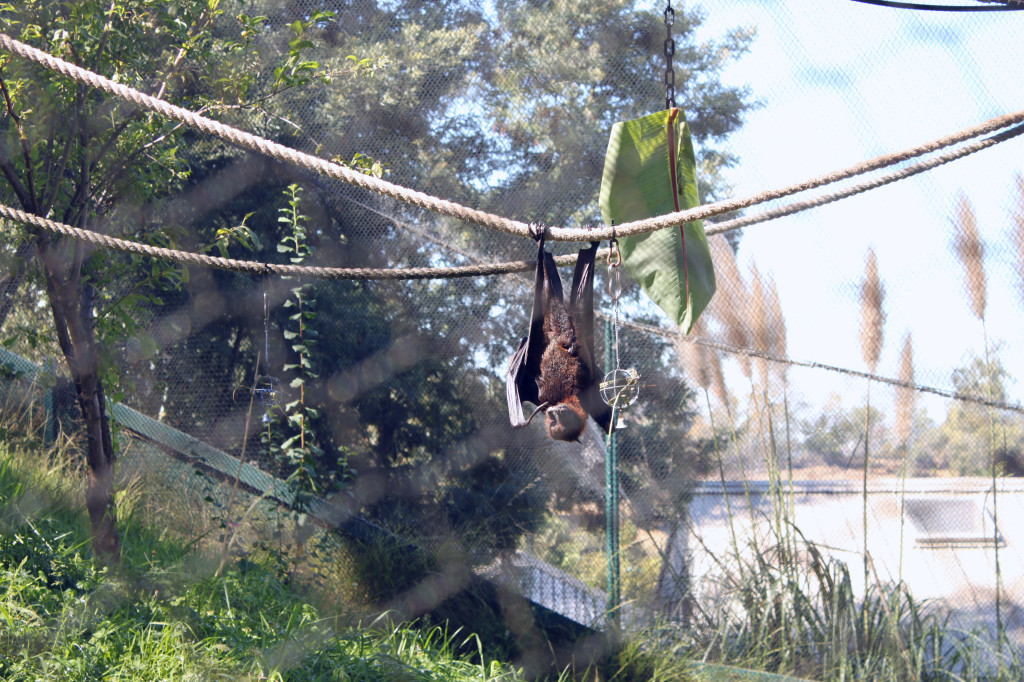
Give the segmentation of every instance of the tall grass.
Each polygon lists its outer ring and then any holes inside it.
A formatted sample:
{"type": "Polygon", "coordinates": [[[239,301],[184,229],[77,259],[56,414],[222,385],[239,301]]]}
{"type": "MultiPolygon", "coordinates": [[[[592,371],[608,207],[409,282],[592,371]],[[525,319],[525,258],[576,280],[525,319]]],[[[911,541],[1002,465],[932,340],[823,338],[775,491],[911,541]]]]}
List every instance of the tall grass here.
{"type": "MultiPolygon", "coordinates": [[[[770,326],[767,321],[768,309],[767,293],[766,288],[756,264],[751,264],[751,286],[749,300],[749,322],[753,347],[763,353],[770,351],[772,335],[770,326]]],[[[758,357],[756,363],[764,392],[768,390],[768,367],[766,358],[758,357]]]]}
{"type": "MultiPolygon", "coordinates": [[[[864,591],[856,587],[847,564],[803,536],[792,520],[793,505],[780,495],[768,494],[765,507],[756,511],[748,491],[752,517],[749,534],[734,526],[735,503],[726,498],[732,548],[715,548],[715,573],[701,587],[694,627],[686,632],[667,626],[661,637],[686,644],[681,647],[690,657],[820,680],[1018,680],[1024,678],[1024,661],[1000,630],[994,638],[987,629],[961,631],[952,626],[950,613],[943,605],[918,602],[902,579],[886,583],[877,574],[864,544],[864,591]]],[[[865,361],[875,369],[882,337],[884,291],[877,273],[877,263],[869,256],[862,297],[864,327],[862,333],[865,361]]],[[[767,416],[766,453],[770,491],[784,487],[778,452],[791,459],[791,442],[779,443],[766,390],[763,411],[767,416]]],[[[910,388],[897,394],[897,434],[904,448],[903,476],[906,471],[906,449],[912,430],[915,393],[910,388]]],[[[913,383],[913,351],[908,333],[901,354],[900,379],[913,383]]],[[[864,475],[862,524],[867,535],[867,479],[864,475]]],[[[722,446],[715,433],[716,452],[722,446]]]]}
{"type": "Polygon", "coordinates": [[[954,224],[953,248],[964,269],[965,285],[972,313],[980,320],[984,321],[987,304],[987,282],[984,267],[984,246],[981,240],[974,210],[970,200],[965,196],[961,195],[958,200],[957,213],[954,224]]]}
{"type": "MultiPolygon", "coordinates": [[[[992,370],[986,323],[987,293],[987,279],[984,266],[984,245],[981,239],[973,206],[966,196],[960,195],[954,222],[953,249],[963,268],[965,286],[971,310],[981,324],[983,340],[985,371],[990,373],[992,370]]],[[[998,488],[999,466],[996,442],[994,409],[990,406],[985,406],[989,422],[989,446],[992,500],[993,538],[996,580],[995,591],[995,607],[997,623],[997,632],[1001,643],[1004,633],[1002,606],[1002,582],[998,506],[998,488]]],[[[993,377],[985,376],[986,397],[992,401],[993,377]]]]}
{"type": "MultiPolygon", "coordinates": [[[[855,588],[848,565],[805,538],[786,516],[780,524],[778,509],[763,510],[762,522],[751,529],[753,535],[764,534],[759,543],[730,549],[717,557],[718,572],[711,583],[715,589],[699,596],[698,620],[693,630],[675,636],[690,639],[688,653],[708,660],[821,680],[1019,680],[1024,673],[1024,662],[1013,648],[1001,646],[1001,637],[992,637],[984,630],[962,632],[951,626],[949,612],[939,605],[919,602],[904,582],[882,582],[867,561],[873,576],[862,595],[855,588]]],[[[771,505],[780,505],[779,498],[768,496],[771,505]]]]}
{"type": "MultiPolygon", "coordinates": [[[[866,264],[865,276],[861,286],[861,319],[860,336],[862,356],[870,372],[875,373],[883,345],[885,316],[884,309],[885,290],[879,277],[877,259],[873,249],[869,249],[866,264]]],[[[864,579],[865,591],[870,582],[869,525],[868,482],[870,473],[871,393],[871,383],[869,379],[866,391],[864,422],[864,460],[862,470],[862,522],[864,579]]]]}
{"type": "MultiPolygon", "coordinates": [[[[900,552],[898,564],[898,579],[902,582],[903,560],[903,544],[905,528],[905,505],[906,483],[909,467],[908,456],[910,439],[912,434],[917,391],[902,385],[896,389],[895,418],[894,430],[898,445],[902,453],[899,478],[901,482],[900,499],[900,552]]],[[[913,348],[911,335],[908,331],[905,337],[900,359],[898,379],[905,384],[914,384],[913,348]]]]}

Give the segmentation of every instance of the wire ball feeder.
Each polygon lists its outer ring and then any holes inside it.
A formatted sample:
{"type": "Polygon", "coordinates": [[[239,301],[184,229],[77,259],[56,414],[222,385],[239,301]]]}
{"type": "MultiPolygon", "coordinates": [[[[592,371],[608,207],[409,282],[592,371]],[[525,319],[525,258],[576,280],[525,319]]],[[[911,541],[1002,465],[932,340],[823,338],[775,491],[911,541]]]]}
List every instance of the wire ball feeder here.
{"type": "Polygon", "coordinates": [[[602,400],[617,413],[633,405],[638,399],[640,386],[639,382],[640,376],[639,372],[633,368],[624,369],[620,367],[619,356],[619,299],[622,293],[622,286],[620,277],[621,257],[618,241],[614,236],[609,245],[607,289],[613,303],[613,328],[614,338],[612,346],[612,352],[615,368],[605,374],[603,379],[599,384],[599,390],[602,400]]]}

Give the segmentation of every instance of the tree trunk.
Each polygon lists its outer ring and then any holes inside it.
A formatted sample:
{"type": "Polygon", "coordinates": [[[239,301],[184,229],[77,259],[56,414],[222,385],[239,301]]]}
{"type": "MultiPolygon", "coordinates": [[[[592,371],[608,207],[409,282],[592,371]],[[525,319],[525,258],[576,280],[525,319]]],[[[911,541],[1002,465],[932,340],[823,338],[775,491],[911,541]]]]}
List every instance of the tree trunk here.
{"type": "Polygon", "coordinates": [[[89,468],[89,481],[86,493],[86,504],[91,523],[94,551],[101,560],[110,564],[119,562],[120,542],[116,526],[113,471],[115,456],[105,405],[105,398],[99,368],[99,356],[93,323],[93,289],[91,285],[80,286],[78,281],[83,253],[78,245],[68,279],[63,276],[59,256],[51,246],[49,235],[41,234],[37,240],[39,255],[43,265],[56,334],[74,383],[85,427],[87,461],[89,468]]]}
{"type": "Polygon", "coordinates": [[[81,371],[75,379],[75,385],[84,420],[87,440],[87,459],[89,467],[89,482],[86,493],[86,504],[90,519],[93,537],[94,551],[105,563],[116,563],[119,559],[120,543],[116,525],[116,512],[114,504],[114,482],[113,478],[114,454],[101,381],[95,366],[81,371]]]}

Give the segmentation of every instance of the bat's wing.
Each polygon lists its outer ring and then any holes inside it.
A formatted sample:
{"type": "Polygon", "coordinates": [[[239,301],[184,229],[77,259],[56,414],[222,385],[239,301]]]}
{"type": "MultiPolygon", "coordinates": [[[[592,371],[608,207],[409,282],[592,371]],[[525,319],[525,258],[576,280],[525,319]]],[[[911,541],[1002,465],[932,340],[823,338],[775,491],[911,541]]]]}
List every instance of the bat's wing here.
{"type": "Polygon", "coordinates": [[[611,422],[611,407],[600,398],[599,384],[604,374],[602,369],[596,360],[594,335],[595,331],[593,286],[598,242],[591,242],[591,246],[579,252],[578,258],[573,277],[570,304],[576,320],[580,356],[588,371],[588,381],[581,391],[581,403],[589,415],[607,432],[611,422]]]}
{"type": "Polygon", "coordinates": [[[521,426],[527,423],[522,407],[522,401],[528,401],[538,405],[539,399],[537,380],[540,375],[541,360],[546,346],[546,341],[543,327],[547,303],[553,297],[562,300],[562,285],[552,256],[544,250],[544,235],[538,241],[538,250],[533,305],[528,336],[522,339],[516,351],[510,359],[506,374],[506,392],[510,422],[514,426],[521,426]]]}

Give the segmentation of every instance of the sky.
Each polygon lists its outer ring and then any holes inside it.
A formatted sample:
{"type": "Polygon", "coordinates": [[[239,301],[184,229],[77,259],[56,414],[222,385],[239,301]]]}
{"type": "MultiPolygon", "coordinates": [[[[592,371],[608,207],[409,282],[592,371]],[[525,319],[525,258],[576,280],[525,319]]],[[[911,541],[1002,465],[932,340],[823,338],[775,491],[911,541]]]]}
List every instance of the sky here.
{"type": "MultiPolygon", "coordinates": [[[[1019,258],[1011,233],[1017,200],[1016,174],[1024,172],[1023,136],[897,184],[827,206],[746,229],[739,248],[740,269],[746,273],[752,263],[776,281],[788,329],[788,355],[795,359],[866,370],[859,343],[859,291],[869,247],[875,249],[886,294],[885,342],[877,374],[896,378],[904,335],[913,335],[916,382],[950,390],[952,370],[984,352],[986,333],[991,345],[1000,344],[999,357],[1016,381],[1009,386],[1011,400],[1024,403],[1024,317],[1019,258]],[[970,311],[962,270],[951,249],[953,216],[961,192],[973,202],[986,252],[988,299],[985,329],[970,311]]],[[[757,27],[752,49],[725,70],[723,80],[728,85],[747,85],[761,105],[725,145],[741,162],[725,174],[736,198],[802,180],[882,154],[916,145],[1024,108],[1024,12],[945,13],[898,10],[842,0],[724,0],[696,4],[708,15],[700,38],[712,39],[735,27],[757,27]]],[[[789,375],[811,401],[823,401],[830,392],[850,391],[850,381],[820,370],[798,370],[789,375]]],[[[936,421],[945,414],[947,401],[924,396],[920,403],[936,421]]]]}

